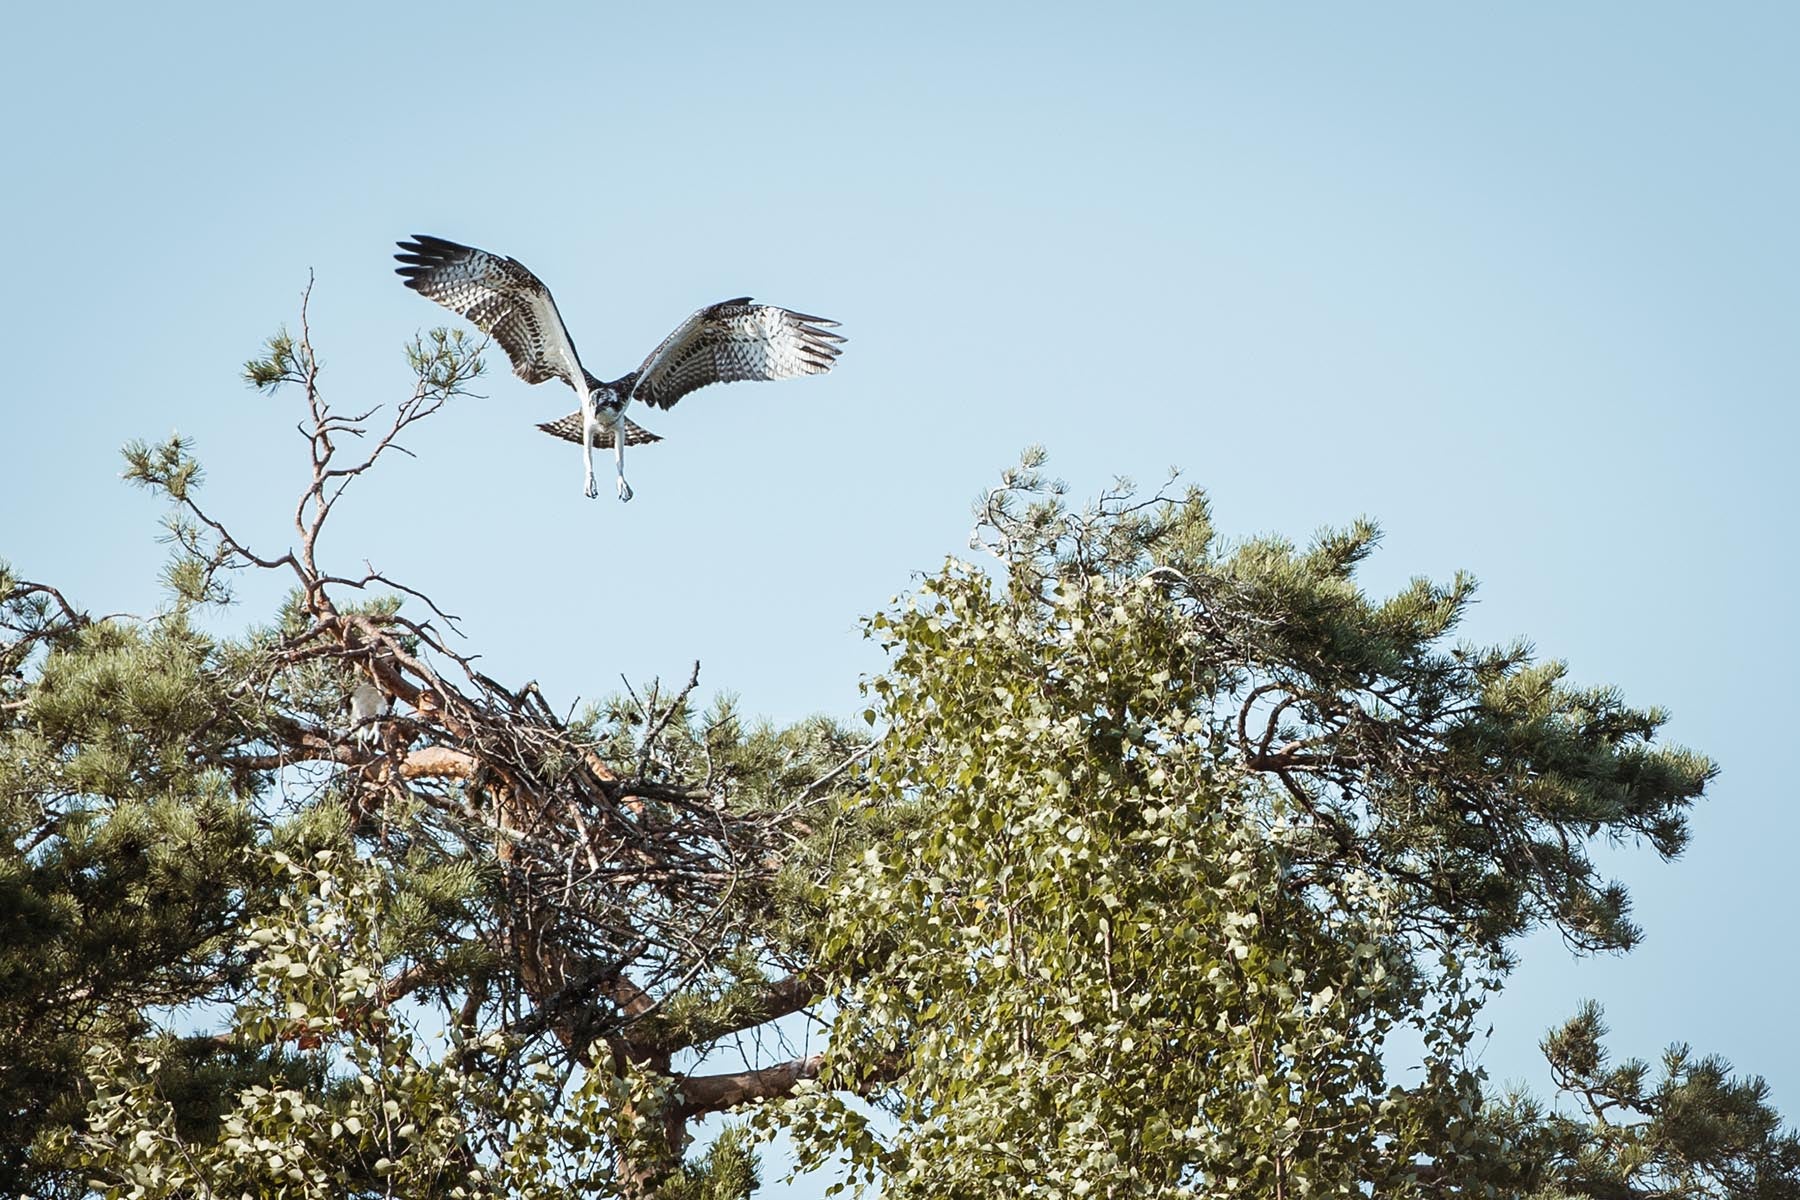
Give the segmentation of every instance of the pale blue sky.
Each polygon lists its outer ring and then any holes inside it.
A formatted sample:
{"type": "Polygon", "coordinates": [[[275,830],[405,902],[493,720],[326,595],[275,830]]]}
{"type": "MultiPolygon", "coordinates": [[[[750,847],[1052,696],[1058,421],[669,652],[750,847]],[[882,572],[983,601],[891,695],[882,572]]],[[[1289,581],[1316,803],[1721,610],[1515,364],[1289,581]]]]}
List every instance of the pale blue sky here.
{"type": "Polygon", "coordinates": [[[581,498],[578,453],[530,427],[572,408],[568,391],[505,373],[436,421],[346,516],[336,547],[439,596],[501,678],[535,677],[564,701],[703,660],[704,681],[777,718],[856,708],[856,677],[877,664],[855,621],[965,541],[969,501],[1030,441],[1082,495],[1121,472],[1154,483],[1171,463],[1210,489],[1226,530],[1296,535],[1367,513],[1388,530],[1370,586],[1468,567],[1485,582],[1473,637],[1528,635],[1576,674],[1673,709],[1672,734],[1725,766],[1682,864],[1619,854],[1649,940],[1629,958],[1573,961],[1552,938],[1529,943],[1486,1059],[1494,1075],[1546,1085],[1533,1042],[1587,995],[1607,1004],[1617,1051],[1648,1056],[1683,1038],[1768,1076],[1789,1115],[1800,1115],[1800,1051],[1790,1030],[1796,845],[1789,695],[1795,670],[1795,438],[1800,10],[1784,4],[1172,5],[607,5],[28,6],[10,14],[0,79],[10,286],[0,296],[0,383],[10,443],[0,484],[0,554],[100,611],[154,607],[156,504],[118,482],[120,443],[177,429],[198,439],[212,507],[276,547],[303,467],[291,406],[247,392],[237,371],[317,272],[312,321],[331,394],[344,408],[396,398],[406,383],[400,343],[448,316],[399,286],[389,258],[395,238],[426,231],[518,256],[549,282],[593,371],[622,374],[694,306],[741,293],[841,319],[851,343],[830,377],[702,392],[646,423],[669,440],[629,456],[634,503],[581,498]]]}

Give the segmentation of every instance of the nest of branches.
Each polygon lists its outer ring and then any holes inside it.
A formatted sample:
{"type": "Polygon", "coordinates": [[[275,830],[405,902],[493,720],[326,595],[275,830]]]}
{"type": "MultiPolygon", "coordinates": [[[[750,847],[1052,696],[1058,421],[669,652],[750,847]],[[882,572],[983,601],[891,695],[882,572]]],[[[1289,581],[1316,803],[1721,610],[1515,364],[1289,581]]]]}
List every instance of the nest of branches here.
{"type": "MultiPolygon", "coordinates": [[[[626,763],[610,766],[591,727],[557,714],[534,682],[512,689],[483,672],[460,643],[457,619],[424,593],[368,568],[359,575],[335,574],[319,560],[320,539],[346,490],[402,445],[408,430],[437,413],[481,374],[484,343],[436,330],[409,348],[417,379],[411,394],[379,423],[380,410],[338,413],[322,394],[303,301],[299,334],[279,333],[245,374],[260,389],[298,391],[306,409],[299,426],[312,468],[293,515],[294,546],[278,556],[259,552],[203,508],[194,495],[197,468],[181,442],[130,448],[128,477],[166,493],[177,505],[169,526],[180,551],[170,574],[180,593],[199,601],[225,599],[233,572],[259,570],[291,575],[295,593],[287,619],[233,688],[234,698],[256,709],[256,739],[219,764],[235,772],[312,773],[340,794],[359,836],[382,839],[432,830],[496,877],[486,948],[504,966],[482,981],[455,980],[469,1007],[498,1002],[515,1015],[511,1030],[528,1038],[548,1030],[584,1061],[595,1043],[609,1043],[618,1058],[664,1066],[671,1048],[632,1032],[715,960],[735,910],[775,877],[793,844],[811,830],[804,815],[820,789],[806,788],[784,803],[737,803],[730,774],[674,744],[684,732],[699,665],[680,689],[633,694],[636,744],[626,763]],[[328,719],[282,699],[307,672],[333,674],[350,698],[350,718],[328,719]],[[396,812],[425,815],[400,835],[387,819],[396,812]]],[[[387,982],[388,1000],[434,984],[451,993],[438,964],[424,962],[387,982]]]]}

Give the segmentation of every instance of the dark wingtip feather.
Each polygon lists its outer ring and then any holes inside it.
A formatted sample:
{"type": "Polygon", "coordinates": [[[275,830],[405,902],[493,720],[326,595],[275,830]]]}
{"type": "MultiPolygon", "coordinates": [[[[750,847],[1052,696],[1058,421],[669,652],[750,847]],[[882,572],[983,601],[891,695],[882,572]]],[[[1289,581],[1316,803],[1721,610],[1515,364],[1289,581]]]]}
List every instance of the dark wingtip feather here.
{"type": "Polygon", "coordinates": [[[393,255],[395,260],[408,266],[396,269],[397,274],[419,276],[453,263],[463,256],[475,253],[471,248],[428,234],[413,234],[411,240],[395,243],[401,252],[393,255]]]}
{"type": "Polygon", "coordinates": [[[463,254],[475,253],[473,248],[429,235],[415,234],[410,241],[396,242],[397,247],[418,261],[441,262],[463,254]]]}

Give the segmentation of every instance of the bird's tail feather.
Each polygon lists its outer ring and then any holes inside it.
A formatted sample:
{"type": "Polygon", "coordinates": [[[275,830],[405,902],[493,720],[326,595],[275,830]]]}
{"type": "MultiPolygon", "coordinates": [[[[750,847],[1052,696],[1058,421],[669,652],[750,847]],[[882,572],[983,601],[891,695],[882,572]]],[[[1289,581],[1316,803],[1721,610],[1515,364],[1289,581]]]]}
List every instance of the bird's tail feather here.
{"type": "MultiPolygon", "coordinates": [[[[578,411],[557,420],[539,424],[538,428],[549,434],[578,444],[582,442],[583,423],[582,414],[578,411]]],[[[624,421],[626,445],[632,446],[658,442],[662,438],[627,419],[624,421]]],[[[611,449],[614,445],[614,431],[610,422],[602,421],[596,425],[593,445],[597,449],[611,449]]]]}

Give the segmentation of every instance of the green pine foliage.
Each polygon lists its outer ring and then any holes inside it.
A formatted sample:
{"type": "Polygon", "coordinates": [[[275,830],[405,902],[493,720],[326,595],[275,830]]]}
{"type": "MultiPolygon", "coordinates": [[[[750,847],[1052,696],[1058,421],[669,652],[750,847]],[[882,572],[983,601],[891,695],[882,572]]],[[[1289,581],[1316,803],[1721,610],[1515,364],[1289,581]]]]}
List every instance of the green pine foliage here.
{"type": "Polygon", "coordinates": [[[742,1126],[728,1126],[712,1141],[703,1157],[683,1165],[681,1171],[662,1185],[655,1200],[746,1200],[756,1189],[760,1181],[758,1162],[751,1134],[742,1126]]]}
{"type": "Polygon", "coordinates": [[[0,1156],[0,1189],[21,1190],[26,1177],[25,1148],[37,1131],[79,1115],[83,1054],[96,1042],[148,1033],[147,1010],[182,1005],[228,981],[235,969],[229,951],[232,929],[246,917],[244,854],[252,839],[254,788],[203,762],[206,746],[222,743],[209,643],[177,615],[136,626],[118,619],[94,622],[72,611],[55,621],[36,605],[42,594],[9,577],[6,602],[15,668],[0,715],[0,810],[10,851],[0,863],[0,1117],[10,1133],[0,1156]]]}
{"type": "Polygon", "coordinates": [[[1607,1032],[1599,1006],[1588,1001],[1573,1018],[1546,1038],[1542,1047],[1560,1091],[1574,1101],[1573,1112],[1548,1111],[1528,1097],[1513,1096],[1496,1105],[1495,1123],[1510,1125],[1529,1150],[1536,1175],[1547,1183],[1544,1195],[1594,1197],[1665,1195],[1711,1200],[1790,1200],[1800,1196],[1800,1135],[1785,1127],[1770,1104],[1768,1086],[1759,1078],[1733,1077],[1730,1064],[1715,1056],[1696,1057],[1686,1044],[1667,1048],[1654,1078],[1649,1064],[1635,1059],[1611,1066],[1602,1041],[1607,1032]]]}

